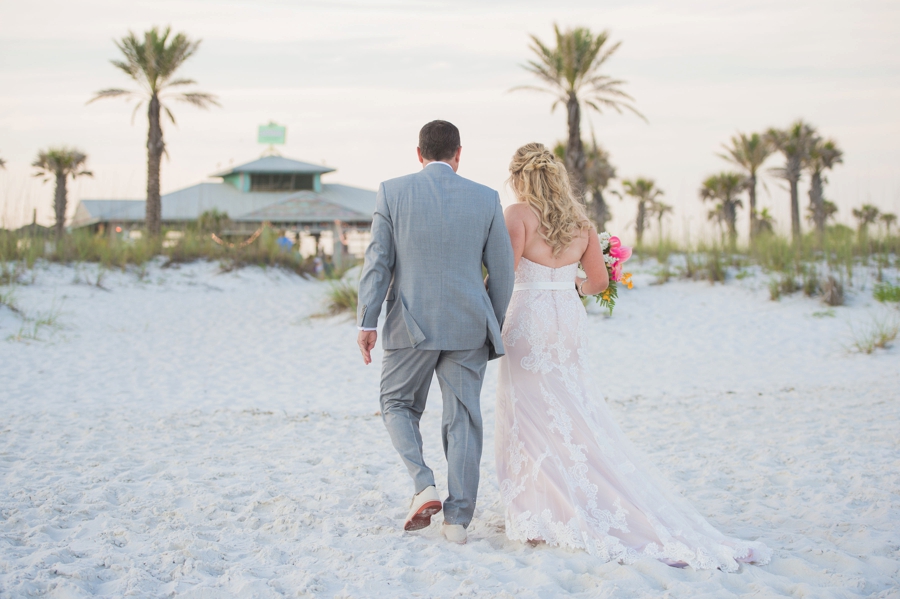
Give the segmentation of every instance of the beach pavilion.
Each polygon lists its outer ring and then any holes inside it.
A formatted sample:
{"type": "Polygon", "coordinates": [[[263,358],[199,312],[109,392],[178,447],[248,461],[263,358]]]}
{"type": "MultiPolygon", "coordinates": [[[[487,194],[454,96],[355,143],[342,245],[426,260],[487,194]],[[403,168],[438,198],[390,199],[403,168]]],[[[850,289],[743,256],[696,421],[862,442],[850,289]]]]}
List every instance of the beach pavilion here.
{"type": "MultiPolygon", "coordinates": [[[[359,256],[363,253],[368,240],[375,206],[376,191],[334,183],[322,183],[322,175],[333,172],[334,168],[303,162],[276,155],[270,155],[212,175],[221,181],[199,183],[161,196],[163,226],[172,229],[184,228],[212,209],[227,214],[230,224],[223,234],[231,236],[250,235],[266,221],[303,245],[330,254],[337,248],[339,257],[344,252],[359,256]]],[[[78,203],[70,227],[125,232],[142,228],[145,215],[145,200],[105,200],[85,199],[78,203]]]]}

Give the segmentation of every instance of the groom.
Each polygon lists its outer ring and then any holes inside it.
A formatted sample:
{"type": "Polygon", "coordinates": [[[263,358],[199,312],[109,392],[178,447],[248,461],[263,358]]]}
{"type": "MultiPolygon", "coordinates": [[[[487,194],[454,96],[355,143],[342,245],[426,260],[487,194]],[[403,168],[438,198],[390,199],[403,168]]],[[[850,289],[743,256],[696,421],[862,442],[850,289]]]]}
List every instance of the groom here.
{"type": "Polygon", "coordinates": [[[482,446],[481,389],[487,361],[504,353],[500,331],[513,288],[513,254],[497,192],[457,175],[461,151],[459,130],[449,122],[437,120],[424,125],[419,134],[418,157],[424,168],[418,173],[382,182],[378,190],[370,244],[366,252],[359,288],[358,309],[359,345],[365,363],[369,365],[377,337],[376,326],[385,299],[387,312],[383,328],[383,358],[380,397],[383,420],[394,445],[412,477],[416,492],[403,528],[409,532],[429,526],[433,515],[442,509],[432,470],[424,462],[419,426],[433,374],[437,375],[443,396],[442,441],[448,464],[448,496],[444,503],[443,535],[452,542],[463,543],[475,510],[482,446]],[[483,277],[482,264],[490,274],[487,289],[483,277]]]}

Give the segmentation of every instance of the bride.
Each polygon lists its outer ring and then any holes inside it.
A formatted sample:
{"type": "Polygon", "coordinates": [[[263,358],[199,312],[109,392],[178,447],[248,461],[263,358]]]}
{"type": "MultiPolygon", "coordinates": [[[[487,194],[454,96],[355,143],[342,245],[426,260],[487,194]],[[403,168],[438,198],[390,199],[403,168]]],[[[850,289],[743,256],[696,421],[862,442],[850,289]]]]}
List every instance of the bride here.
{"type": "Polygon", "coordinates": [[[496,461],[502,499],[506,507],[506,532],[510,539],[585,550],[603,560],[630,563],[643,558],[654,558],[673,566],[735,571],[739,562],[767,563],[772,552],[762,543],[728,538],[715,529],[648,464],[615,422],[592,375],[603,367],[591,361],[588,345],[585,310],[578,295],[595,295],[608,287],[608,277],[597,232],[573,196],[564,165],[542,144],[530,143],[517,150],[510,165],[510,182],[518,201],[504,212],[515,255],[515,288],[502,330],[506,355],[501,358],[496,413],[496,461]],[[588,278],[576,277],[579,261],[588,278]]]}

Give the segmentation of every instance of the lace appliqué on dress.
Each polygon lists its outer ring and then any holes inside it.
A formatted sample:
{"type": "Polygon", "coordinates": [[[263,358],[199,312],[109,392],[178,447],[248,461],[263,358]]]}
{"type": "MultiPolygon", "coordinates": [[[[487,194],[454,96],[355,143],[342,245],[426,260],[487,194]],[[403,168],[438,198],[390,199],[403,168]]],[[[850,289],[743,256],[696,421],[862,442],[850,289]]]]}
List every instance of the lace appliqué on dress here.
{"type": "MultiPolygon", "coordinates": [[[[593,380],[586,336],[586,312],[574,290],[523,290],[514,293],[504,324],[503,338],[507,353],[500,361],[495,443],[502,500],[506,507],[506,531],[510,540],[543,540],[549,544],[584,550],[601,559],[630,563],[645,558],[684,563],[698,569],[737,570],[739,561],[768,562],[771,551],[761,543],[728,538],[715,529],[645,461],[614,421],[593,380]]],[[[575,280],[576,265],[550,269],[523,258],[516,273],[516,282],[575,280]]]]}

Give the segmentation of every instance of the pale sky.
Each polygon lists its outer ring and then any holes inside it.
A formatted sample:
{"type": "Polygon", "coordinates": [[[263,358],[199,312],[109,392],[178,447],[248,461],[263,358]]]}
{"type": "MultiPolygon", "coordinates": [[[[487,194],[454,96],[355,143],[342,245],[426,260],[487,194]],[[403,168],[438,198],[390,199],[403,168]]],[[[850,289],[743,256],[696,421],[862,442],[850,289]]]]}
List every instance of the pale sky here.
{"type": "MultiPolygon", "coordinates": [[[[199,80],[199,88],[219,96],[222,106],[205,112],[188,105],[172,105],[179,125],[164,128],[170,160],[163,162],[162,183],[164,193],[201,182],[216,170],[258,158],[264,148],[256,144],[256,126],[272,120],[289,127],[282,155],[338,168],[324,180],[375,189],[381,180],[416,171],[415,146],[420,125],[439,117],[461,128],[463,147],[462,175],[500,190],[504,203],[513,201],[504,183],[510,156],[519,145],[533,140],[551,144],[565,136],[565,112],[551,113],[549,96],[507,90],[535,80],[519,66],[529,58],[528,33],[550,41],[553,23],[608,31],[623,43],[606,72],[623,80],[649,124],[629,115],[591,114],[583,125],[609,150],[620,177],[654,177],[676,211],[667,226],[680,237],[688,230],[694,240],[711,231],[696,192],[705,177],[730,167],[715,154],[734,132],[785,126],[801,116],[844,149],[846,162],[830,174],[825,197],[838,202],[840,220],[852,224],[850,209],[868,201],[887,211],[900,212],[900,114],[900,2],[692,0],[644,1],[429,1],[119,0],[16,2],[1,0],[0,5],[0,153],[8,168],[0,173],[0,226],[17,226],[30,221],[32,208],[38,208],[38,222],[51,223],[52,186],[33,179],[30,165],[39,150],[55,145],[73,145],[87,152],[94,177],[70,184],[71,208],[81,198],[144,198],[146,181],[146,116],[143,112],[131,123],[132,107],[119,99],[84,105],[98,89],[129,86],[129,80],[108,62],[118,55],[112,39],[159,24],[204,40],[197,55],[186,64],[181,75],[199,80]]],[[[780,182],[767,177],[768,194],[761,189],[761,207],[770,207],[782,229],[789,225],[789,202],[780,182]]],[[[614,219],[609,228],[629,238],[636,205],[611,197],[614,219]]],[[[802,183],[801,204],[805,210],[807,187],[802,183]]],[[[746,230],[746,210],[738,226],[746,230]]]]}

